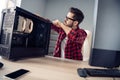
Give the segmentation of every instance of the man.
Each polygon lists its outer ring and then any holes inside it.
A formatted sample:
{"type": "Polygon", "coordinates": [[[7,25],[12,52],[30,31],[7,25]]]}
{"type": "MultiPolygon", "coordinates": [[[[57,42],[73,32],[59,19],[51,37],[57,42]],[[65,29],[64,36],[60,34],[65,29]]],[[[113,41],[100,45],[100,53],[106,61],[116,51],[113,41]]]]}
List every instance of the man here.
{"type": "Polygon", "coordinates": [[[81,51],[82,46],[87,35],[85,31],[82,29],[80,29],[78,25],[83,21],[84,17],[83,13],[78,9],[76,8],[71,7],[64,21],[64,23],[63,23],[58,20],[53,21],[52,29],[56,31],[56,33],[57,31],[59,35],[57,41],[57,45],[56,43],[54,54],[53,52],[54,57],[59,57],[71,59],[77,60],[81,60],[83,59],[81,51]]]}

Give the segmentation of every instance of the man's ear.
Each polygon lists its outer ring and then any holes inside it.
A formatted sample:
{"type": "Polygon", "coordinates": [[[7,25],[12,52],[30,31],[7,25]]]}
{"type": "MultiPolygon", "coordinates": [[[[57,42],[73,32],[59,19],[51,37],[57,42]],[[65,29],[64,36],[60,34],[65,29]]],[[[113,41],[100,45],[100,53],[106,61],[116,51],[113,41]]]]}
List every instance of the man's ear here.
{"type": "Polygon", "coordinates": [[[78,25],[78,21],[74,21],[74,25],[77,26],[78,25]]]}

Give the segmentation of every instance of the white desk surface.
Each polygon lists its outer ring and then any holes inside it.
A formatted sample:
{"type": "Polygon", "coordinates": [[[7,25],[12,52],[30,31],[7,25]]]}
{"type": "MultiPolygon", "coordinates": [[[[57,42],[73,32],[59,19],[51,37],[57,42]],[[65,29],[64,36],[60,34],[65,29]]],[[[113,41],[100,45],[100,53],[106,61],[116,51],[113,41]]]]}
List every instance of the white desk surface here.
{"type": "MultiPolygon", "coordinates": [[[[49,56],[45,56],[47,57],[34,58],[30,58],[22,60],[15,61],[15,62],[4,59],[2,59],[1,57],[0,62],[4,63],[4,67],[0,69],[0,77],[4,76],[4,75],[17,70],[20,69],[26,69],[30,71],[30,72],[16,79],[17,80],[113,80],[112,78],[98,77],[91,77],[83,78],[78,76],[77,71],[78,68],[85,68],[87,67],[92,68],[92,67],[88,65],[88,62],[82,61],[69,60],[65,60],[58,58],[51,57],[49,56]]],[[[120,78],[116,78],[115,80],[120,80],[120,78]]]]}

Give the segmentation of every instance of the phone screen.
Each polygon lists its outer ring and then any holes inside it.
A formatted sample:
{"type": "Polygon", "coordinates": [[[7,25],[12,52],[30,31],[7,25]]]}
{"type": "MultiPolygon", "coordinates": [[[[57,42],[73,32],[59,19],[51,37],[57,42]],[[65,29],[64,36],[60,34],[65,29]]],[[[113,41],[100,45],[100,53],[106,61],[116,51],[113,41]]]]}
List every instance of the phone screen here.
{"type": "Polygon", "coordinates": [[[7,77],[14,79],[28,72],[29,72],[29,70],[21,69],[18,70],[5,75],[7,77]]]}

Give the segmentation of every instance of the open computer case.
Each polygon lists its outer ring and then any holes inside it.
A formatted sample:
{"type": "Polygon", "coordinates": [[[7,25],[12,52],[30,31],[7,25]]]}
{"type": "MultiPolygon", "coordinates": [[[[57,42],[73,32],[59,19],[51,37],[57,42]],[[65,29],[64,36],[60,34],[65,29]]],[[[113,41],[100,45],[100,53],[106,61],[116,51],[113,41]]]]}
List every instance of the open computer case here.
{"type": "Polygon", "coordinates": [[[0,55],[4,58],[11,60],[16,60],[29,57],[38,57],[47,55],[48,53],[49,42],[50,36],[51,23],[47,20],[32,13],[28,11],[18,7],[15,8],[5,9],[2,11],[2,23],[0,29],[0,55]],[[32,30],[30,31],[25,31],[26,26],[28,26],[28,30],[31,26],[32,24],[32,30]],[[24,24],[27,23],[25,20],[29,20],[28,23],[33,22],[30,25],[24,24]],[[21,29],[18,27],[23,26],[25,27],[21,27],[21,29]],[[22,20],[23,18],[23,22],[22,20]],[[21,23],[22,22],[24,23],[21,23]],[[23,29],[25,30],[22,30],[23,29]]]}

